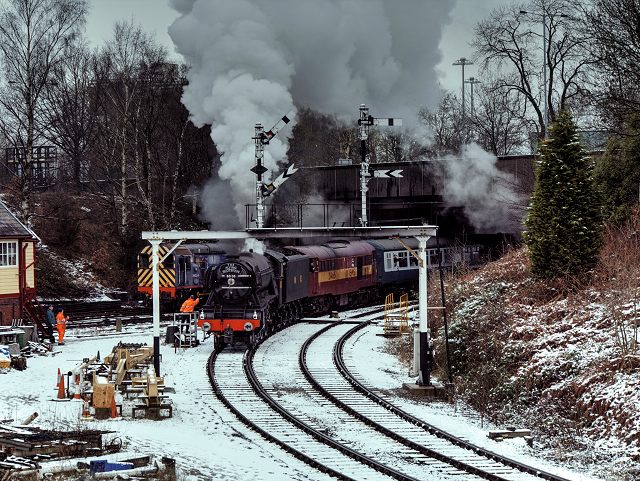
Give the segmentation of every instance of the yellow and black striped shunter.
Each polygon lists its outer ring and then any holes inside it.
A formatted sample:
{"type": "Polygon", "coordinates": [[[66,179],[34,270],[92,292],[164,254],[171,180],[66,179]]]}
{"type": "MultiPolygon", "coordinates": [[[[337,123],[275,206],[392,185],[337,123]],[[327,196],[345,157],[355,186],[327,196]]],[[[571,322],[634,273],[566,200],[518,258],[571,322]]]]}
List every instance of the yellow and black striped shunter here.
{"type": "MultiPolygon", "coordinates": [[[[192,243],[179,245],[174,251],[167,255],[175,245],[167,242],[159,245],[159,258],[165,260],[159,264],[160,301],[164,303],[171,303],[175,306],[181,303],[192,294],[197,295],[203,291],[204,275],[207,268],[218,265],[226,259],[226,254],[216,244],[208,243],[192,243]]],[[[143,248],[138,256],[138,293],[144,295],[147,299],[151,299],[152,289],[151,245],[147,245],[143,248]]]]}

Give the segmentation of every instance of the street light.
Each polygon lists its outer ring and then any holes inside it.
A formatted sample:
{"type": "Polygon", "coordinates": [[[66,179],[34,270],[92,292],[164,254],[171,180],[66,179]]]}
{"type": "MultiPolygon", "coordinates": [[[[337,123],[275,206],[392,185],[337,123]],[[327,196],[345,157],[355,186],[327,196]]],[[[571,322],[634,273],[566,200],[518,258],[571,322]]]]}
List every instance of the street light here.
{"type": "Polygon", "coordinates": [[[481,83],[479,80],[472,76],[467,80],[464,82],[470,84],[470,88],[471,110],[471,115],[474,116],[474,85],[481,83]]]}
{"type": "Polygon", "coordinates": [[[465,90],[464,86],[465,82],[465,66],[474,64],[469,60],[464,57],[462,57],[452,64],[454,66],[461,66],[462,68],[462,115],[464,120],[466,116],[465,103],[465,90]]]}

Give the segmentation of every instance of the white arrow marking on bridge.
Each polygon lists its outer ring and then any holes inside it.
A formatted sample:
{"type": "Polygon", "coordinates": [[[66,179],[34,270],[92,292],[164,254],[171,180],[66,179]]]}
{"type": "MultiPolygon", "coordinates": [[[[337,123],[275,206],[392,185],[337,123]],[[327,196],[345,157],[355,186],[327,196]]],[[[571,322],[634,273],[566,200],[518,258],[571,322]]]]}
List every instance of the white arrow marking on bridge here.
{"type": "Polygon", "coordinates": [[[402,170],[375,170],[374,173],[374,177],[383,178],[403,178],[402,174],[401,176],[402,170]]]}

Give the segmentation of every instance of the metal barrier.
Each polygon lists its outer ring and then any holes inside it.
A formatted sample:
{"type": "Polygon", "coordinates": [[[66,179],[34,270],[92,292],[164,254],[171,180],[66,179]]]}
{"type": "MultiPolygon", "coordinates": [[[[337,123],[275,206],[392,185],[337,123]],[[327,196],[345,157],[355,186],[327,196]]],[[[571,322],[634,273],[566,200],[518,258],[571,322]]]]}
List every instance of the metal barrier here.
{"type": "Polygon", "coordinates": [[[385,297],[384,320],[384,334],[387,336],[398,336],[409,331],[409,305],[408,294],[401,295],[397,309],[396,310],[393,293],[391,293],[385,297]]]}
{"type": "Polygon", "coordinates": [[[191,312],[189,313],[174,313],[173,321],[174,331],[174,346],[176,349],[181,348],[195,347],[199,344],[199,340],[197,339],[198,329],[198,312],[191,312]]]}

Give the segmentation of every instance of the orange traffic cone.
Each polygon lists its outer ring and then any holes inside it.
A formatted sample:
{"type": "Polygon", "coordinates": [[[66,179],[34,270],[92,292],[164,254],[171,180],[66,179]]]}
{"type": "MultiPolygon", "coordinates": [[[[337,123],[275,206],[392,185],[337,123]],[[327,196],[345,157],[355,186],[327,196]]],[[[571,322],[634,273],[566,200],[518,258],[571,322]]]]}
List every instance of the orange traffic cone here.
{"type": "Polygon", "coordinates": [[[80,380],[80,374],[76,374],[75,377],[75,385],[73,398],[75,399],[79,399],[81,398],[80,393],[81,389],[80,380]]]}
{"type": "Polygon", "coordinates": [[[58,369],[57,376],[56,387],[56,389],[58,385],[59,385],[61,377],[61,371],[59,367],[58,369]]]}
{"type": "Polygon", "coordinates": [[[59,376],[58,389],[57,399],[66,399],[66,396],[64,382],[64,376],[59,376]]]}
{"type": "Polygon", "coordinates": [[[115,400],[115,393],[112,398],[111,409],[111,418],[116,418],[118,417],[117,408],[115,400]]]}

